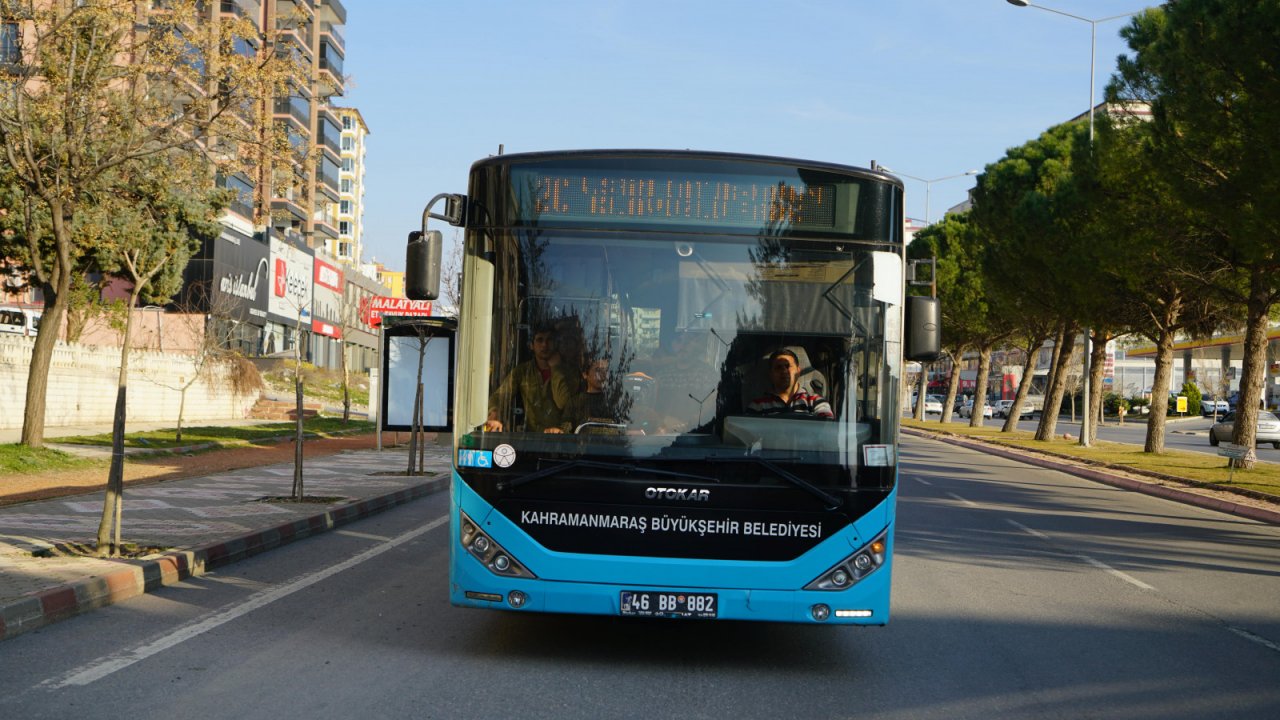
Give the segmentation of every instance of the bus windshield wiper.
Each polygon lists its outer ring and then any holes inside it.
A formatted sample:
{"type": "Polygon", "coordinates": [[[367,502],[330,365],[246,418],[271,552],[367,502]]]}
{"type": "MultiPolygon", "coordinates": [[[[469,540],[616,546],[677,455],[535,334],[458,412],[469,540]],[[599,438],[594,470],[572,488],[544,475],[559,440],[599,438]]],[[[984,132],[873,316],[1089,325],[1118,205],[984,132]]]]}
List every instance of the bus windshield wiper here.
{"type": "Polygon", "coordinates": [[[827,510],[834,510],[839,508],[842,503],[840,499],[828,493],[815,485],[769,460],[758,455],[749,454],[740,456],[713,456],[705,458],[706,462],[734,463],[753,462],[769,470],[782,479],[805,491],[824,502],[827,510]]]}
{"type": "Polygon", "coordinates": [[[577,459],[559,463],[520,477],[498,483],[498,489],[503,490],[512,489],[575,468],[582,468],[623,472],[627,473],[640,472],[661,476],[704,482],[719,482],[717,478],[674,471],[670,471],[624,463],[618,463],[581,459],[577,459]]]}

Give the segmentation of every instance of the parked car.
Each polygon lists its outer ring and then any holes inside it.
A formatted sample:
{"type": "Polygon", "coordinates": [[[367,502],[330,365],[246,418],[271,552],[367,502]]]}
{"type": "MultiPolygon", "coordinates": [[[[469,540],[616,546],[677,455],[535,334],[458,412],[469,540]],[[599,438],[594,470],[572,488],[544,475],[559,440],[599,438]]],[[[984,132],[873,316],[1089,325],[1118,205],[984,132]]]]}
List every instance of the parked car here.
{"type": "Polygon", "coordinates": [[[42,312],[28,308],[8,307],[0,307],[0,333],[34,336],[38,333],[42,312]]]}
{"type": "Polygon", "coordinates": [[[942,398],[936,395],[928,394],[925,399],[925,414],[937,414],[941,415],[943,409],[942,398]]]}
{"type": "MultiPolygon", "coordinates": [[[[968,398],[958,411],[961,418],[968,418],[972,417],[974,410],[974,402],[973,398],[968,398]]],[[[988,403],[984,403],[982,411],[984,418],[993,418],[993,407],[988,403]]]]}
{"type": "MultiPolygon", "coordinates": [[[[998,401],[995,410],[996,416],[1002,418],[1007,418],[1012,409],[1014,402],[1011,398],[998,401]]],[[[1030,400],[1025,400],[1020,410],[1020,419],[1033,415],[1036,411],[1036,409],[1030,400]]]]}
{"type": "MultiPolygon", "coordinates": [[[[1273,448],[1280,449],[1280,418],[1271,412],[1259,410],[1255,438],[1257,443],[1271,443],[1273,448]]],[[[1233,411],[1217,422],[1212,425],[1209,432],[1209,441],[1211,446],[1217,446],[1222,442],[1231,442],[1236,415],[1233,411]]]]}
{"type": "Polygon", "coordinates": [[[1231,411],[1230,405],[1227,400],[1223,399],[1202,399],[1202,414],[1207,417],[1215,415],[1215,409],[1217,415],[1221,416],[1225,415],[1231,411]]]}

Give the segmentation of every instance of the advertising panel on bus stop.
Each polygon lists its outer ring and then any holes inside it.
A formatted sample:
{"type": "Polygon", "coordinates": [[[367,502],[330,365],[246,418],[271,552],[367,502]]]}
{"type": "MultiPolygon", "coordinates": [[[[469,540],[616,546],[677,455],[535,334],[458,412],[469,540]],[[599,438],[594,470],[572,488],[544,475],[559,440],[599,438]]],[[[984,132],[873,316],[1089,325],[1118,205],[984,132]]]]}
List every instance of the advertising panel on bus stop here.
{"type": "Polygon", "coordinates": [[[272,284],[268,299],[268,315],[270,320],[290,326],[300,322],[303,328],[310,328],[312,320],[313,258],[310,250],[297,247],[273,236],[271,240],[269,261],[272,284]]]}
{"type": "Polygon", "coordinates": [[[379,414],[382,430],[409,431],[414,427],[414,410],[419,382],[423,388],[422,429],[429,432],[448,432],[452,430],[453,410],[454,350],[456,321],[450,318],[414,320],[397,318],[384,329],[386,339],[383,360],[382,409],[379,414]]]}

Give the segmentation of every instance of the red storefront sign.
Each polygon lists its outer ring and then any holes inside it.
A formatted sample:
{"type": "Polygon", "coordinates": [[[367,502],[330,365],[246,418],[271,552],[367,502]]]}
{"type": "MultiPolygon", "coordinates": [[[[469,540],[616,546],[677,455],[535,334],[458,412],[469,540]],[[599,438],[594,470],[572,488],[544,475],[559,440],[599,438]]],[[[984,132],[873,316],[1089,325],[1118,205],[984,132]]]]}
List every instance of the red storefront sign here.
{"type": "Polygon", "coordinates": [[[361,316],[365,323],[373,327],[380,327],[382,315],[400,316],[427,317],[432,315],[433,301],[415,300],[382,296],[374,296],[361,303],[361,316]]]}

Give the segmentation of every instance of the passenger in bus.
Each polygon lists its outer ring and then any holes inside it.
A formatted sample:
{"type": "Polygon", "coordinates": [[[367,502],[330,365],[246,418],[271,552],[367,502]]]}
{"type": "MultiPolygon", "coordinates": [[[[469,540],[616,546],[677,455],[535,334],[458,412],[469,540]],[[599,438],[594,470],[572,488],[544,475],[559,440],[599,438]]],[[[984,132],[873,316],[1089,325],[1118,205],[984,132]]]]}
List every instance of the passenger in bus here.
{"type": "Polygon", "coordinates": [[[566,377],[564,372],[552,364],[557,352],[554,328],[539,325],[534,331],[531,342],[532,358],[516,365],[491,396],[487,419],[483,427],[484,431],[498,432],[506,428],[501,415],[508,413],[517,395],[523,406],[526,432],[542,432],[552,428],[559,428],[565,408],[573,395],[574,381],[566,377]]]}
{"type": "Polygon", "coordinates": [[[583,389],[579,379],[582,375],[583,365],[583,358],[586,353],[583,330],[576,314],[558,318],[554,323],[556,351],[549,361],[550,366],[561,370],[569,384],[571,393],[577,393],[583,389]]]}
{"type": "Polygon", "coordinates": [[[571,398],[563,414],[564,420],[558,428],[545,431],[573,433],[585,424],[595,423],[595,427],[583,428],[595,432],[605,431],[615,433],[623,428],[604,426],[631,425],[624,430],[628,434],[644,434],[643,427],[649,420],[646,414],[633,407],[632,400],[613,379],[610,370],[610,361],[608,357],[588,358],[581,375],[584,389],[571,398]],[[631,417],[634,415],[644,416],[643,420],[631,417]]]}
{"type": "Polygon", "coordinates": [[[800,363],[796,353],[784,348],[774,351],[769,358],[769,369],[772,386],[772,391],[750,401],[747,407],[747,412],[752,414],[769,415],[792,413],[806,414],[827,419],[834,419],[834,414],[828,401],[820,395],[808,393],[800,387],[799,378],[801,372],[800,363]]]}

